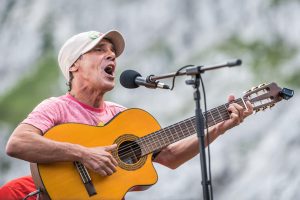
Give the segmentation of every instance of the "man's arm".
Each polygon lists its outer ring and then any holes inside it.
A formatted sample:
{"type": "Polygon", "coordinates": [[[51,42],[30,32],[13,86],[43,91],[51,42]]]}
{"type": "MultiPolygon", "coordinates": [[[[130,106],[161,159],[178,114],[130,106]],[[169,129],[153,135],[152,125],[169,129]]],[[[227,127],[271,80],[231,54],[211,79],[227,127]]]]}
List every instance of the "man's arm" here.
{"type": "Polygon", "coordinates": [[[104,147],[88,148],[80,145],[63,142],[59,142],[48,139],[42,136],[42,132],[38,129],[31,125],[27,124],[20,124],[14,131],[11,136],[7,144],[6,149],[6,153],[10,156],[31,162],[38,163],[46,163],[64,161],[78,161],[82,162],[85,166],[91,169],[104,176],[109,175],[116,171],[117,162],[109,152],[109,151],[117,147],[116,145],[106,146],[104,147]]]}
{"type": "MultiPolygon", "coordinates": [[[[155,158],[154,161],[166,166],[172,169],[174,169],[178,167],[182,164],[189,160],[199,153],[199,144],[198,139],[196,134],[187,138],[172,144],[163,149],[155,158]]],[[[253,113],[253,108],[250,102],[247,102],[247,106],[248,110],[244,111],[243,107],[235,103],[230,104],[228,109],[231,114],[229,119],[216,125],[208,129],[209,138],[209,142],[206,134],[205,139],[205,146],[211,143],[218,137],[226,131],[231,128],[241,123],[245,117],[253,113]]],[[[234,100],[234,96],[229,96],[228,100],[230,102],[234,100]]]]}

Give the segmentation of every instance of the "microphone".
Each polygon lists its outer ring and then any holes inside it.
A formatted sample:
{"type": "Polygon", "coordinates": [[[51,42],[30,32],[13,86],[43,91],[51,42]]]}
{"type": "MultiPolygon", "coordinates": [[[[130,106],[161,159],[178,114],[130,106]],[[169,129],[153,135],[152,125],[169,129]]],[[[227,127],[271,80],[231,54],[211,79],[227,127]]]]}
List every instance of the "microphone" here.
{"type": "Polygon", "coordinates": [[[156,89],[157,88],[166,89],[170,89],[168,85],[165,84],[158,81],[150,81],[150,79],[148,78],[143,78],[140,73],[137,72],[133,70],[125,70],[120,76],[120,82],[123,87],[131,89],[136,88],[140,86],[144,86],[148,88],[156,89]]]}

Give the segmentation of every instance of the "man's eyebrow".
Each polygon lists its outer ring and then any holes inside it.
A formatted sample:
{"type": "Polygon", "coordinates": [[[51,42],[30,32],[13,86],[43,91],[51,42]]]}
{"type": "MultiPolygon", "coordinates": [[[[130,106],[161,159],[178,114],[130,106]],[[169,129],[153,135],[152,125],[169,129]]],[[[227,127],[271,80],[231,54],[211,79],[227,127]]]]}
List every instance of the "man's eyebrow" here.
{"type": "Polygon", "coordinates": [[[102,43],[98,43],[95,47],[95,48],[98,47],[102,47],[106,44],[102,43]]]}
{"type": "Polygon", "coordinates": [[[99,43],[93,48],[100,48],[108,44],[113,51],[115,52],[115,48],[113,44],[111,43],[99,43]]]}

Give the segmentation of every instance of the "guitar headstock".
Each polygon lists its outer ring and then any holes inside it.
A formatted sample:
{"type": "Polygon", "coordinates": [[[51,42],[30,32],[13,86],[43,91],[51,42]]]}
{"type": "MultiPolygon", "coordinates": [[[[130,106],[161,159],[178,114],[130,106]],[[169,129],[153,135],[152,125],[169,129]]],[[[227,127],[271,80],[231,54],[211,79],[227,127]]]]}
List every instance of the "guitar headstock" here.
{"type": "Polygon", "coordinates": [[[256,112],[270,108],[274,106],[275,104],[283,99],[287,100],[292,97],[293,97],[294,91],[290,89],[284,88],[283,89],[277,86],[277,84],[273,82],[274,83],[265,84],[261,84],[258,86],[253,88],[246,92],[244,96],[243,95],[244,100],[249,101],[251,102],[253,106],[253,110],[256,112]]]}

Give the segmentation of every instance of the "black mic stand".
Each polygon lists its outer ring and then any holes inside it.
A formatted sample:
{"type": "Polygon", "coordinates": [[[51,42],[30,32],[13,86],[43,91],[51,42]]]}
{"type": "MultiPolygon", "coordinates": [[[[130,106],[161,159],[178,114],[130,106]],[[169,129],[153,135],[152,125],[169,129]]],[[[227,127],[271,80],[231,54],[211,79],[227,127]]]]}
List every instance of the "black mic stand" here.
{"type": "Polygon", "coordinates": [[[200,161],[201,170],[202,174],[202,181],[203,199],[207,200],[211,199],[209,191],[209,185],[211,184],[209,180],[208,181],[206,158],[205,146],[204,119],[201,108],[200,103],[201,97],[199,88],[200,86],[200,79],[201,73],[205,72],[201,70],[201,66],[198,66],[193,68],[186,70],[186,75],[190,75],[195,78],[186,81],[187,86],[188,85],[192,85],[194,89],[194,99],[196,107],[195,110],[196,125],[197,135],[199,143],[200,161]]]}
{"type": "Polygon", "coordinates": [[[217,69],[225,67],[231,67],[241,65],[242,61],[238,59],[234,61],[225,63],[225,64],[216,65],[204,68],[201,66],[191,67],[186,70],[186,72],[173,73],[165,75],[159,76],[150,75],[147,79],[152,82],[161,79],[184,75],[189,75],[193,77],[193,79],[185,81],[187,85],[192,85],[194,89],[194,98],[196,106],[195,112],[196,122],[196,126],[197,134],[199,142],[200,160],[201,171],[202,177],[202,181],[203,199],[208,200],[213,199],[209,192],[209,185],[211,185],[210,179],[208,181],[207,168],[206,160],[205,145],[204,120],[200,104],[201,97],[199,88],[200,86],[200,79],[201,73],[204,73],[205,71],[217,69]]]}

